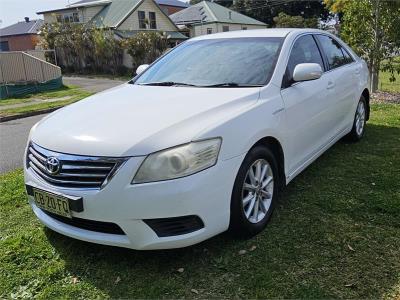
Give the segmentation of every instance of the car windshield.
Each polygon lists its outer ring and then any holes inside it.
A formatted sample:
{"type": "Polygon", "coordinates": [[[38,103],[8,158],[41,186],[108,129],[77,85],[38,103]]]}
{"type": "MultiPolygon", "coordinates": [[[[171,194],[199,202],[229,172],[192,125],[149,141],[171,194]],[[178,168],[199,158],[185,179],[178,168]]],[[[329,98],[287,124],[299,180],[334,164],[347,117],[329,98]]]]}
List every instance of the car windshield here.
{"type": "Polygon", "coordinates": [[[177,47],[156,62],[140,76],[135,82],[135,84],[146,85],[185,86],[235,87],[260,86],[267,84],[273,72],[283,39],[284,38],[249,38],[218,39],[209,39],[194,41],[189,41],[177,47]]]}

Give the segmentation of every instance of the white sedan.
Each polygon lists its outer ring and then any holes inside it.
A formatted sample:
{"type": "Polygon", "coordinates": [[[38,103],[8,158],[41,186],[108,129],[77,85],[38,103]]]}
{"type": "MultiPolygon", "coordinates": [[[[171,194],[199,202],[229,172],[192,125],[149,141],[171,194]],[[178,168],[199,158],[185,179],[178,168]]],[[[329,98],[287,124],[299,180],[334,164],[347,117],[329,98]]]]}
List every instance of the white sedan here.
{"type": "Polygon", "coordinates": [[[247,237],[257,234],[265,228],[276,205],[279,191],[338,140],[344,137],[356,141],[362,138],[369,115],[369,75],[366,63],[338,38],[324,31],[305,29],[267,29],[229,32],[198,37],[181,44],[149,66],[143,65],[138,68],[136,77],[128,83],[95,95],[51,114],[32,128],[26,151],[25,168],[25,180],[29,201],[36,216],[48,227],[62,234],[78,239],[96,243],[139,249],[155,249],[183,247],[197,243],[230,229],[234,235],[247,237]]]}

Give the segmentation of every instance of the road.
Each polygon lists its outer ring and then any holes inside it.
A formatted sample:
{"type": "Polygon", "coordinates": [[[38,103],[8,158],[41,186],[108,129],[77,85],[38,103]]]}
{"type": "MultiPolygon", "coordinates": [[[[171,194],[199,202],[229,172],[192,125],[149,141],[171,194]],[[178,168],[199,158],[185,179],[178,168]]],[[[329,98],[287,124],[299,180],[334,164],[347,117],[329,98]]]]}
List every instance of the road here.
{"type": "Polygon", "coordinates": [[[37,122],[46,115],[40,115],[16,120],[2,123],[0,123],[0,173],[3,173],[12,170],[16,168],[22,167],[23,163],[23,158],[25,146],[28,138],[30,128],[37,122]]]}
{"type": "Polygon", "coordinates": [[[116,86],[125,82],[126,81],[117,80],[113,80],[105,78],[97,78],[75,77],[63,77],[63,83],[66,85],[73,85],[78,86],[88,91],[93,92],[99,92],[116,86]]]}
{"type": "MultiPolygon", "coordinates": [[[[45,115],[36,116],[0,123],[0,174],[19,168],[23,166],[23,158],[25,146],[27,141],[30,129],[35,123],[42,119],[45,115]]],[[[64,84],[65,84],[78,86],[88,91],[97,92],[116,86],[123,83],[123,81],[112,80],[108,79],[98,79],[79,77],[63,77],[64,84]]]]}

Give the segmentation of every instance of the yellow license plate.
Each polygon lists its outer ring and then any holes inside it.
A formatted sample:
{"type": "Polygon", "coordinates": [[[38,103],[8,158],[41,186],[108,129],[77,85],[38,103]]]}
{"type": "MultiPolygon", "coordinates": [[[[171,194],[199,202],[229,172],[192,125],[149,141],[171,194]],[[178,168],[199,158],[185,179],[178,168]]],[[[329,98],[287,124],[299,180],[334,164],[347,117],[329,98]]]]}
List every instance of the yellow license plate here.
{"type": "Polygon", "coordinates": [[[64,197],[53,194],[45,191],[40,190],[33,188],[33,194],[35,202],[38,207],[55,214],[70,218],[72,218],[68,199],[64,197]]]}

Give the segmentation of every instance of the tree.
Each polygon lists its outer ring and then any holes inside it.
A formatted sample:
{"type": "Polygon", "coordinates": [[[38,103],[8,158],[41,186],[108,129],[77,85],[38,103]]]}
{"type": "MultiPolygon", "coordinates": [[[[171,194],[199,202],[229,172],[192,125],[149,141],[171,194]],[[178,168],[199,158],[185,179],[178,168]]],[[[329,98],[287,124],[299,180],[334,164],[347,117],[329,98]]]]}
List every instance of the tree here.
{"type": "Polygon", "coordinates": [[[276,25],[276,27],[281,28],[317,28],[318,26],[318,19],[314,18],[305,19],[301,16],[291,16],[281,12],[278,16],[273,18],[274,21],[276,25]]]}
{"type": "Polygon", "coordinates": [[[319,19],[325,20],[329,17],[329,12],[326,8],[322,0],[315,1],[275,0],[236,0],[231,8],[238,12],[249,16],[263,22],[267,23],[270,27],[274,26],[274,17],[276,17],[282,12],[291,16],[300,16],[305,19],[319,19]]]}
{"type": "Polygon", "coordinates": [[[395,64],[393,59],[400,54],[400,2],[395,1],[373,0],[360,0],[356,1],[346,0],[325,0],[325,4],[334,12],[343,14],[341,29],[341,37],[362,57],[367,61],[371,75],[371,91],[375,92],[379,84],[379,71],[389,71],[391,75],[390,81],[395,81],[395,73],[400,73],[400,66],[395,64]]]}

